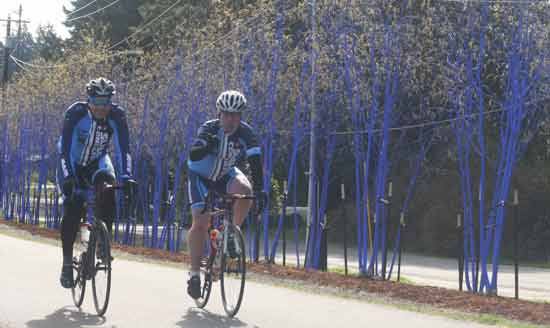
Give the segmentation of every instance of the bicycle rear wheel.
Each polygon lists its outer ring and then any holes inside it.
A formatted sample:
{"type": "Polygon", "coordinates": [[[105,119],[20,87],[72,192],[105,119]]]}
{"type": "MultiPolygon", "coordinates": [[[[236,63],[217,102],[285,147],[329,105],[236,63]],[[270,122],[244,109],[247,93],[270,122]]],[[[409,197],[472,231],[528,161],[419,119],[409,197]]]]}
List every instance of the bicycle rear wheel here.
{"type": "Polygon", "coordinates": [[[92,240],[93,244],[92,261],[94,261],[94,271],[92,281],[92,285],[95,308],[99,316],[103,316],[107,309],[109,302],[111,283],[111,254],[110,239],[108,231],[104,222],[99,219],[96,223],[92,240]]]}
{"type": "Polygon", "coordinates": [[[234,258],[230,256],[225,248],[223,249],[221,259],[221,272],[220,277],[222,300],[225,312],[231,317],[235,316],[239,310],[243,299],[246,276],[246,256],[244,238],[239,226],[229,226],[224,234],[224,238],[228,238],[228,233],[233,233],[236,248],[235,251],[234,258]]]}

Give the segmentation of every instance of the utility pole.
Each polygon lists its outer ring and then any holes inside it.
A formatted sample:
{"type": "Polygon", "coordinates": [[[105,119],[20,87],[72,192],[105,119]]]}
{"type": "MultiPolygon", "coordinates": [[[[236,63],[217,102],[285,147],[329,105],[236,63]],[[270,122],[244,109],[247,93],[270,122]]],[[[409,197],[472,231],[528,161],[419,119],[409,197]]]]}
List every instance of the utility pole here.
{"type": "Polygon", "coordinates": [[[316,196],[315,180],[317,177],[317,170],[315,169],[316,163],[316,149],[317,145],[316,124],[317,126],[315,108],[315,89],[316,85],[315,81],[316,43],[316,0],[312,0],[310,4],[312,6],[311,17],[312,40],[311,55],[311,75],[312,73],[311,82],[311,99],[310,104],[311,108],[310,121],[310,142],[309,165],[308,202],[306,238],[306,250],[310,250],[310,236],[309,236],[311,225],[313,221],[313,217],[317,211],[313,210],[317,203],[316,196]]]}
{"type": "Polygon", "coordinates": [[[3,111],[5,109],[6,97],[6,89],[8,78],[8,63],[10,52],[11,51],[9,47],[9,39],[11,31],[11,17],[12,16],[8,15],[7,24],[6,37],[4,47],[3,73],[2,78],[2,107],[3,111]]]}
{"type": "MultiPolygon", "coordinates": [[[[6,20],[0,19],[0,22],[6,22],[7,24],[5,41],[4,48],[3,64],[2,83],[2,109],[4,109],[6,101],[6,93],[8,78],[8,67],[10,55],[13,50],[10,38],[11,36],[11,26],[12,20],[10,15],[8,13],[8,19],[6,20]]],[[[21,23],[31,23],[28,21],[22,20],[22,6],[20,4],[18,14],[18,19],[14,22],[18,24],[17,37],[18,41],[20,41],[21,33],[21,23]]]]}
{"type": "MultiPolygon", "coordinates": [[[[21,40],[21,35],[22,11],[22,6],[20,3],[19,9],[18,16],[18,21],[17,38],[17,39],[18,44],[21,40]]],[[[16,57],[18,57],[17,46],[15,50],[14,48],[15,56],[16,57]]]]}

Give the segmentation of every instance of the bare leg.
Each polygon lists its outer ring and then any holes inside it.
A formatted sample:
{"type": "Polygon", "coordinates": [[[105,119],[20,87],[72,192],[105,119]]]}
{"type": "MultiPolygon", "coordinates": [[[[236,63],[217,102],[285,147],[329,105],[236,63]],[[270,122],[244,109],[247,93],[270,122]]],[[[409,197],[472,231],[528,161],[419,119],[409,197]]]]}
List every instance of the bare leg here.
{"type": "Polygon", "coordinates": [[[200,269],[200,261],[203,251],[205,241],[207,237],[207,234],[209,222],[209,216],[201,213],[202,209],[192,209],[193,224],[188,234],[188,245],[191,257],[191,272],[198,272],[200,269]]]}
{"type": "MultiPolygon", "coordinates": [[[[238,176],[234,179],[231,182],[227,189],[228,193],[232,193],[248,195],[252,195],[252,189],[250,183],[244,175],[242,176],[238,176]]],[[[234,224],[240,226],[243,222],[249,211],[252,205],[252,200],[246,200],[238,200],[234,202],[233,210],[234,224]]]]}

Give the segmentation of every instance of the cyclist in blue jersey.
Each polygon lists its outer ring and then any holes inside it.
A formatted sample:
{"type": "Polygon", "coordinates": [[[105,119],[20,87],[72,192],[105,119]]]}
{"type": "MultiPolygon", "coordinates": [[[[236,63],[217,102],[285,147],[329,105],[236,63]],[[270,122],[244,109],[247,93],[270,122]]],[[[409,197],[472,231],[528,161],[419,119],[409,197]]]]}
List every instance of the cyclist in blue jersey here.
{"type": "MultiPolygon", "coordinates": [[[[90,81],[86,86],[88,102],[75,102],[65,112],[62,134],[58,143],[58,150],[60,157],[56,175],[58,187],[63,195],[63,217],[61,225],[61,233],[63,257],[63,262],[60,280],[61,284],[64,288],[71,288],[73,284],[73,272],[72,268],[73,246],[82,214],[84,202],[81,191],[86,188],[106,182],[112,184],[116,179],[114,167],[108,154],[109,145],[113,139],[116,153],[116,158],[122,182],[127,184],[126,192],[133,193],[130,182],[132,175],[132,161],[129,150],[129,135],[125,111],[116,104],[112,103],[112,97],[115,93],[115,85],[107,79],[99,78],[90,81]]],[[[110,233],[116,210],[114,191],[104,194],[100,200],[96,200],[98,212],[95,217],[104,220],[110,233]]]]}
{"type": "MultiPolygon", "coordinates": [[[[189,196],[191,205],[193,222],[188,235],[188,245],[192,261],[187,291],[190,296],[195,299],[199,298],[201,294],[199,269],[203,246],[206,239],[209,222],[209,215],[201,213],[205,205],[205,198],[209,188],[214,188],[220,192],[244,194],[250,195],[253,191],[257,197],[256,214],[260,213],[265,205],[267,196],[263,189],[263,177],[261,155],[261,149],[256,135],[251,127],[241,120],[241,113],[246,107],[246,98],[239,91],[225,91],[217,98],[216,105],[218,113],[218,119],[207,121],[199,128],[197,136],[191,148],[188,163],[189,170],[188,177],[189,196]],[[249,163],[252,179],[252,184],[238,167],[245,161],[249,163]]],[[[241,226],[252,205],[251,200],[236,200],[233,209],[235,224],[241,226]]],[[[230,234],[228,242],[229,255],[235,254],[235,239],[230,234]]]]}

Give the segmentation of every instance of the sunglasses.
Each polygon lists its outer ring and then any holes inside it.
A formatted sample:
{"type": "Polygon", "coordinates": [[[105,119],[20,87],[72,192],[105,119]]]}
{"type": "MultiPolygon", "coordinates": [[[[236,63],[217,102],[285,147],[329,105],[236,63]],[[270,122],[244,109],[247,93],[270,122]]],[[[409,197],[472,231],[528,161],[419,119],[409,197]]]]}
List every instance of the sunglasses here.
{"type": "Polygon", "coordinates": [[[105,106],[111,104],[111,98],[109,97],[89,97],[89,103],[96,106],[105,106]]]}

